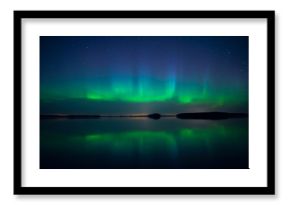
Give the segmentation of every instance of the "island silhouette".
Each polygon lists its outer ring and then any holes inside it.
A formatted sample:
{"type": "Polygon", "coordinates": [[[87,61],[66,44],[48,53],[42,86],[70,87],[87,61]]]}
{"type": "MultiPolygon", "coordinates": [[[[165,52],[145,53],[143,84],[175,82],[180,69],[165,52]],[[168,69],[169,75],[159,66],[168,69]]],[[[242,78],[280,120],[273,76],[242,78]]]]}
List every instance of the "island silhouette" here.
{"type": "Polygon", "coordinates": [[[124,115],[113,115],[85,114],[42,114],[40,115],[40,119],[89,119],[110,118],[138,118],[142,117],[146,118],[146,117],[151,119],[158,120],[162,118],[173,117],[184,120],[199,120],[197,119],[206,120],[220,120],[234,118],[246,118],[248,117],[248,113],[240,113],[220,112],[196,112],[192,113],[183,113],[164,115],[157,113],[148,114],[124,115]]]}

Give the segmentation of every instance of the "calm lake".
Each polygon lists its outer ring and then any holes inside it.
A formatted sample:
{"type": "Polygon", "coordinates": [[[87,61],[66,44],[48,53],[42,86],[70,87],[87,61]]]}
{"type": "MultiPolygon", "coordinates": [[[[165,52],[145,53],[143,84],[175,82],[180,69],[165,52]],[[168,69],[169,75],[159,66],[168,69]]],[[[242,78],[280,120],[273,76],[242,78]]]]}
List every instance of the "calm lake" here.
{"type": "Polygon", "coordinates": [[[159,120],[155,120],[146,118],[102,118],[98,119],[66,119],[40,120],[40,168],[43,169],[248,169],[248,119],[208,120],[182,120],[174,118],[163,118],[159,120]]]}

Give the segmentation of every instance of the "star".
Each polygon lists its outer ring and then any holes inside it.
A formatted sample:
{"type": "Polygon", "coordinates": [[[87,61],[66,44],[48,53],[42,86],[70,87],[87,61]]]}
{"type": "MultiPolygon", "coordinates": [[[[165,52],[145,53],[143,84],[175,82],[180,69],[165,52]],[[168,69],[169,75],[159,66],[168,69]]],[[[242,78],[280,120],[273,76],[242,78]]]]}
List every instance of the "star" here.
{"type": "Polygon", "coordinates": [[[226,54],[229,55],[231,55],[231,51],[230,50],[226,50],[226,54]]]}

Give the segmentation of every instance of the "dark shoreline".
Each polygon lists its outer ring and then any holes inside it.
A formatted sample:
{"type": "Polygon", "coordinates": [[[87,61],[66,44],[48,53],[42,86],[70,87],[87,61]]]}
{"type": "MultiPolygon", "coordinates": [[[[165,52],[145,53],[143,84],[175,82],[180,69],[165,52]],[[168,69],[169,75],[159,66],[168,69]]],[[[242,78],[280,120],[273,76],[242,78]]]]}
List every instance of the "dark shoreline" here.
{"type": "Polygon", "coordinates": [[[196,120],[200,119],[209,120],[219,120],[235,118],[246,118],[248,117],[248,113],[238,113],[218,112],[198,112],[194,113],[179,113],[175,115],[174,114],[170,115],[164,115],[157,113],[150,114],[134,115],[96,115],[98,114],[92,115],[77,115],[55,114],[48,114],[40,115],[40,119],[90,119],[109,118],[148,118],[157,120],[161,118],[175,117],[176,118],[184,120],[196,119],[196,120]]]}

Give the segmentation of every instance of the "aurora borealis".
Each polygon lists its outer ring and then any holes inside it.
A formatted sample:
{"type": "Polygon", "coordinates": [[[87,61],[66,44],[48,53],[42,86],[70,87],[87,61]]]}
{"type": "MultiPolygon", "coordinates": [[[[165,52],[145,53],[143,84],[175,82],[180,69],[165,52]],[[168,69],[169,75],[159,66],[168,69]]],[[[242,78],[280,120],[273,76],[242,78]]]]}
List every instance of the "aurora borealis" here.
{"type": "Polygon", "coordinates": [[[40,36],[40,169],[245,169],[249,169],[248,150],[248,118],[226,118],[222,120],[204,119],[181,119],[175,116],[179,113],[210,112],[248,113],[248,36],[243,36],[55,36],[40,36]],[[146,116],[153,113],[160,113],[163,117],[153,119],[146,116]],[[58,117],[61,116],[88,116],[79,118],[75,117],[58,117]],[[41,116],[57,116],[50,118],[41,118],[41,116]]]}
{"type": "Polygon", "coordinates": [[[40,91],[41,113],[66,113],[70,114],[87,113],[111,114],[144,113],[170,113],[202,111],[215,111],[248,112],[248,36],[214,36],[210,37],[184,36],[85,36],[81,37],[67,36],[40,36],[40,91]]]}

